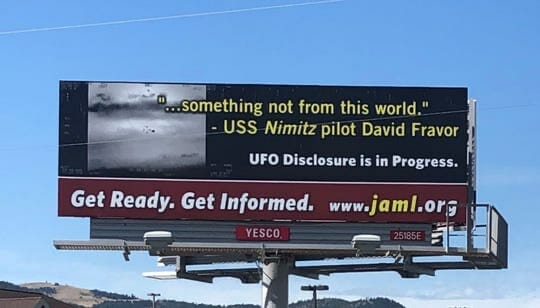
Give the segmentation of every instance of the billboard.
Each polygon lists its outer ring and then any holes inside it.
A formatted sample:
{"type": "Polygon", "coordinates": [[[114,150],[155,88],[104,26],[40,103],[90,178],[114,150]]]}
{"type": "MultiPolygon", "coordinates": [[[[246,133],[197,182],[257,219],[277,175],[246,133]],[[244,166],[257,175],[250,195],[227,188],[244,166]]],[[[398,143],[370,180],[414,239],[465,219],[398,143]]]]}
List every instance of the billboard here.
{"type": "Polygon", "coordinates": [[[60,86],[59,215],[104,218],[234,220],[350,221],[357,222],[438,222],[447,220],[460,223],[465,222],[465,208],[457,206],[469,202],[469,169],[467,156],[468,132],[467,88],[332,86],[140,83],[61,81],[60,86]]]}

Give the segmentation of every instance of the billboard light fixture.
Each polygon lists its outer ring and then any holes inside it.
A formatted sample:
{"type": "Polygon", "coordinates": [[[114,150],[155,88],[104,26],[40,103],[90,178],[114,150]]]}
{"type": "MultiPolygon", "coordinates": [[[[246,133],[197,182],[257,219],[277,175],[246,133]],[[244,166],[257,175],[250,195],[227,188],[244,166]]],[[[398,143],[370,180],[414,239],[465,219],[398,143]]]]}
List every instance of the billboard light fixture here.
{"type": "Polygon", "coordinates": [[[352,237],[351,243],[353,247],[354,248],[358,250],[358,252],[371,252],[373,251],[381,245],[381,238],[379,235],[369,234],[359,234],[352,237]]]}
{"type": "Polygon", "coordinates": [[[168,231],[152,231],[144,233],[144,244],[150,246],[150,254],[157,255],[161,254],[166,249],[174,242],[174,239],[172,233],[168,231]]]}
{"type": "Polygon", "coordinates": [[[178,256],[163,256],[157,258],[157,266],[163,267],[166,266],[177,265],[178,263],[178,256]]]}

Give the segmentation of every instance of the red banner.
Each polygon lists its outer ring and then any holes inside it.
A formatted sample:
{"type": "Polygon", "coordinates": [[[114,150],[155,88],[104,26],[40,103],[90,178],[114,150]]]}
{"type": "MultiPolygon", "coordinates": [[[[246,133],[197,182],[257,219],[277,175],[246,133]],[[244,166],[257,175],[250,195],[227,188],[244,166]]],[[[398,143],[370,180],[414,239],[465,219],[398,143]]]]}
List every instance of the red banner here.
{"type": "Polygon", "coordinates": [[[312,182],[231,181],[185,180],[67,178],[59,178],[59,216],[66,216],[108,218],[174,219],[229,220],[255,220],[266,221],[279,220],[381,222],[446,222],[446,213],[450,222],[465,223],[466,211],[462,205],[467,201],[467,186],[463,184],[417,184],[413,183],[395,184],[382,183],[312,182]]]}
{"type": "Polygon", "coordinates": [[[236,236],[236,240],[251,241],[288,241],[290,238],[290,230],[288,227],[278,226],[238,226],[235,228],[236,236]]]}

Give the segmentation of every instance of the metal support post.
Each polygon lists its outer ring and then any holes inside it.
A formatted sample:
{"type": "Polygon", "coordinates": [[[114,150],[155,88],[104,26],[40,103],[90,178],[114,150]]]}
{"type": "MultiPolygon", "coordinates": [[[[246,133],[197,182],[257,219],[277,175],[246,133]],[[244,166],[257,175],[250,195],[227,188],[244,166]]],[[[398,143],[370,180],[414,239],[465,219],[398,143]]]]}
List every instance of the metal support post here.
{"type": "Polygon", "coordinates": [[[262,308],[287,308],[288,304],[288,285],[289,261],[284,258],[275,258],[277,259],[265,260],[262,267],[262,308]]]}
{"type": "Polygon", "coordinates": [[[471,252],[474,247],[474,242],[473,233],[475,228],[476,208],[476,153],[477,149],[476,136],[476,100],[470,98],[468,101],[469,108],[468,115],[469,128],[468,129],[468,154],[467,158],[468,166],[468,194],[467,217],[466,224],[467,222],[467,228],[466,251],[471,252]]]}

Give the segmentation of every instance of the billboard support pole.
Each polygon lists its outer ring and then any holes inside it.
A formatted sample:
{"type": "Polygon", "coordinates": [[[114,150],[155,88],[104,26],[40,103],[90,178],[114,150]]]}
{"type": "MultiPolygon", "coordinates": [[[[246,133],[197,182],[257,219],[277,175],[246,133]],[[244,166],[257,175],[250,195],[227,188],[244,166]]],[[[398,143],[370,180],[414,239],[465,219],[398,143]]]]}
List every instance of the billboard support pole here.
{"type": "Polygon", "coordinates": [[[288,285],[289,263],[288,259],[284,258],[277,258],[264,260],[262,267],[262,301],[261,308],[287,308],[288,304],[288,285]]]}
{"type": "Polygon", "coordinates": [[[468,115],[468,189],[467,220],[467,252],[471,252],[474,246],[473,233],[475,227],[476,205],[476,132],[476,99],[468,99],[468,106],[469,108],[468,115]]]}

